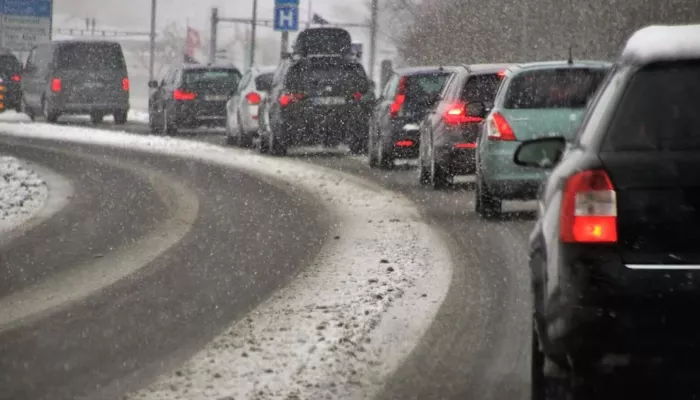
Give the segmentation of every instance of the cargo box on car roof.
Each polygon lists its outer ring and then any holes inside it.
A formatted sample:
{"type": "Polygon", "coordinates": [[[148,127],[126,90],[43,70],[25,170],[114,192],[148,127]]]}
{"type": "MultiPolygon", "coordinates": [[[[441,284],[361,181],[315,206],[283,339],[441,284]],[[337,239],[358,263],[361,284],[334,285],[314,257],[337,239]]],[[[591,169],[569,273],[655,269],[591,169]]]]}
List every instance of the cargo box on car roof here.
{"type": "Polygon", "coordinates": [[[349,32],[341,28],[310,28],[299,33],[294,46],[294,54],[303,57],[314,55],[333,55],[348,56],[352,54],[352,40],[349,32]]]}

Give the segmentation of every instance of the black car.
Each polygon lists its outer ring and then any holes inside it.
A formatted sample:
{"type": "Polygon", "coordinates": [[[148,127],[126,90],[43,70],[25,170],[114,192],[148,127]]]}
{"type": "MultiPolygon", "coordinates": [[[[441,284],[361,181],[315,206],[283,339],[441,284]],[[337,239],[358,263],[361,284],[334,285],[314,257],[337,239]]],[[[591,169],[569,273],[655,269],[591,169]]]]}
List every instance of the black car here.
{"type": "Polygon", "coordinates": [[[297,55],[283,61],[274,75],[271,91],[261,108],[260,129],[260,152],[278,155],[285,154],[289,146],[321,145],[333,147],[345,142],[354,154],[365,151],[367,140],[368,120],[374,100],[370,82],[362,65],[352,57],[340,55],[325,55],[301,57],[297,55]]]}
{"type": "Polygon", "coordinates": [[[473,65],[463,65],[455,69],[452,77],[445,87],[435,108],[427,117],[420,132],[419,178],[420,184],[429,184],[435,188],[443,187],[457,175],[471,174],[475,172],[475,156],[483,113],[490,108],[502,81],[504,70],[510,65],[504,64],[475,64],[473,65]],[[479,116],[469,111],[471,104],[479,104],[486,108],[479,116]]]}
{"type": "Polygon", "coordinates": [[[22,66],[20,61],[14,54],[7,50],[0,50],[0,78],[2,81],[2,85],[5,85],[4,97],[0,104],[2,104],[0,111],[11,110],[21,111],[21,103],[20,98],[21,82],[22,66]]]}
{"type": "Polygon", "coordinates": [[[120,43],[108,41],[88,41],[71,40],[67,41],[55,41],[35,46],[30,52],[22,75],[21,90],[22,109],[32,118],[41,113],[47,122],[55,122],[62,114],[89,114],[93,123],[100,123],[105,115],[113,115],[116,124],[125,124],[130,105],[129,100],[130,84],[123,52],[120,43]]]}
{"type": "MultiPolygon", "coordinates": [[[[695,315],[700,305],[700,115],[700,26],[648,27],[634,34],[602,87],[591,102],[575,139],[568,145],[562,137],[543,138],[522,142],[515,154],[515,163],[532,168],[553,168],[539,196],[538,219],[530,240],[530,264],[534,304],[532,377],[533,399],[547,398],[547,390],[583,391],[604,389],[604,385],[585,384],[605,377],[605,371],[618,372],[633,370],[673,376],[695,362],[700,351],[700,324],[695,315]],[[649,37],[664,37],[663,41],[650,41],[649,37]]],[[[661,398],[678,398],[669,392],[661,398]]],[[[638,378],[635,387],[645,381],[638,378]]]]}
{"type": "Polygon", "coordinates": [[[420,144],[419,125],[430,109],[436,104],[437,98],[450,78],[460,67],[452,67],[436,66],[434,67],[415,67],[396,70],[383,89],[382,93],[376,103],[370,124],[368,153],[370,167],[391,168],[396,158],[414,158],[418,156],[420,144]]]}
{"type": "Polygon", "coordinates": [[[149,100],[149,126],[152,133],[158,133],[175,134],[180,128],[193,129],[201,126],[218,127],[226,126],[226,103],[236,90],[242,75],[238,69],[229,65],[211,65],[186,64],[179,66],[171,67],[160,81],[150,81],[148,86],[155,90],[149,100]]]}

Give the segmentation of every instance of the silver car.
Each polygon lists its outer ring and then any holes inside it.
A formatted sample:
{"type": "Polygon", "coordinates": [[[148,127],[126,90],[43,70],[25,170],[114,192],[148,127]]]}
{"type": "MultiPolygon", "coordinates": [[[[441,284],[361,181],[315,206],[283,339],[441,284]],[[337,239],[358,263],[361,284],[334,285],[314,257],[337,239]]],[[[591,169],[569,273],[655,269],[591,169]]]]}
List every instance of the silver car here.
{"type": "Polygon", "coordinates": [[[259,124],[258,117],[258,108],[264,99],[270,89],[274,73],[277,67],[273,66],[258,67],[254,66],[246,72],[242,78],[236,91],[226,104],[226,129],[227,143],[230,145],[235,145],[243,147],[252,147],[254,138],[258,135],[259,124]]]}

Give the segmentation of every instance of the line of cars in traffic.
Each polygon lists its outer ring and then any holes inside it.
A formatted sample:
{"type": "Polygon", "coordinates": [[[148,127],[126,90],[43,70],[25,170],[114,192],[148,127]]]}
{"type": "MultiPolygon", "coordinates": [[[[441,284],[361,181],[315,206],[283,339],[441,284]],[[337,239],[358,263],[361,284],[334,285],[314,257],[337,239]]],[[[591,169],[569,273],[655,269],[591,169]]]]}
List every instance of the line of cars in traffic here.
{"type": "Polygon", "coordinates": [[[678,398],[699,393],[692,376],[698,372],[694,361],[700,353],[700,326],[692,316],[700,302],[700,163],[700,25],[647,27],[633,34],[616,62],[568,60],[517,64],[487,64],[398,68],[377,99],[366,96],[368,88],[358,75],[349,77],[334,64],[348,62],[337,58],[330,64],[307,57],[290,58],[273,73],[272,86],[259,109],[261,151],[281,155],[289,145],[317,143],[332,146],[344,138],[355,153],[366,145],[370,167],[390,169],[396,158],[418,158],[418,182],[442,188],[457,174],[476,174],[475,211],[486,219],[500,216],[503,199],[536,199],[538,217],[530,239],[529,256],[533,307],[532,320],[531,395],[532,399],[597,398],[606,394],[612,376],[623,370],[651,380],[687,378],[682,385],[649,385],[648,398],[678,398]],[[318,135],[319,123],[332,127],[348,121],[356,136],[324,130],[318,135]],[[343,112],[361,113],[368,123],[342,117],[343,112]],[[313,67],[304,74],[287,73],[305,62],[313,67]],[[356,134],[366,132],[366,141],[356,134]],[[318,74],[313,65],[322,65],[318,74]]]}

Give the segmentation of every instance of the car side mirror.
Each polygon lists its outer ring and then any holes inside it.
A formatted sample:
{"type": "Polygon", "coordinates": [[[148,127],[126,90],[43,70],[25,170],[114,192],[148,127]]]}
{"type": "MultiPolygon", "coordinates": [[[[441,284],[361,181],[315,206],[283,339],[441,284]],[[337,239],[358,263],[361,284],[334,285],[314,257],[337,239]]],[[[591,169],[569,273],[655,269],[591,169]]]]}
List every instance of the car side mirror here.
{"type": "Polygon", "coordinates": [[[567,147],[567,142],[565,138],[561,137],[549,137],[525,141],[519,145],[514,155],[514,161],[516,165],[546,169],[553,168],[561,159],[567,147]]]}
{"type": "Polygon", "coordinates": [[[158,88],[159,87],[159,83],[157,81],[153,80],[148,82],[148,87],[154,89],[158,88]]]}
{"type": "Polygon", "coordinates": [[[468,103],[466,108],[467,116],[472,117],[485,118],[488,111],[486,105],[482,102],[472,102],[468,103]]]}

